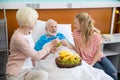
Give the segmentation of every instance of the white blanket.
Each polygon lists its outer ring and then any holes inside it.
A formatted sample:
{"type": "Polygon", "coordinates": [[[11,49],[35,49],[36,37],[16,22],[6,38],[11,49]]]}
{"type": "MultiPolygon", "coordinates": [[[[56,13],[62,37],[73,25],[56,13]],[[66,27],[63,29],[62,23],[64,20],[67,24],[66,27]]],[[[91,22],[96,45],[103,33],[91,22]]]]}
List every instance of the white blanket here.
{"type": "Polygon", "coordinates": [[[84,61],[81,62],[83,63],[79,66],[72,68],[58,68],[55,62],[55,58],[59,55],[55,54],[50,54],[52,55],[49,55],[46,59],[42,60],[36,62],[36,69],[39,70],[44,70],[48,72],[49,76],[49,80],[113,80],[112,78],[105,73],[103,73],[105,72],[99,69],[94,68],[90,66],[84,61]]]}

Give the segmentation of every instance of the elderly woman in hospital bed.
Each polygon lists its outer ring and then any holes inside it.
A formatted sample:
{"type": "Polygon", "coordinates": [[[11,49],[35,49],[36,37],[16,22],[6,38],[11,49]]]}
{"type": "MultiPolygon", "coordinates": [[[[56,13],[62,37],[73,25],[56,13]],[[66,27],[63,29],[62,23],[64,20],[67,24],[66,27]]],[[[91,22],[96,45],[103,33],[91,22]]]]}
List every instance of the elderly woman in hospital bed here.
{"type": "MultiPolygon", "coordinates": [[[[36,68],[34,69],[40,70],[44,70],[48,72],[49,76],[49,80],[113,80],[112,78],[103,71],[99,69],[95,68],[94,68],[89,65],[83,60],[82,59],[82,64],[78,66],[71,68],[58,68],[55,62],[56,57],[58,57],[58,52],[54,53],[56,54],[51,54],[46,58],[44,60],[36,61],[36,65],[35,63],[36,68]]],[[[68,41],[74,45],[74,43],[73,39],[71,35],[72,34],[71,29],[71,25],[69,24],[58,24],[58,28],[57,26],[58,32],[59,32],[63,34],[64,34],[68,41]]],[[[47,22],[42,21],[38,21],[33,31],[33,38],[35,42],[38,41],[38,40],[42,34],[44,34],[46,32],[45,29],[45,23],[47,22]]],[[[69,48],[65,48],[63,49],[67,49],[69,48]]]]}

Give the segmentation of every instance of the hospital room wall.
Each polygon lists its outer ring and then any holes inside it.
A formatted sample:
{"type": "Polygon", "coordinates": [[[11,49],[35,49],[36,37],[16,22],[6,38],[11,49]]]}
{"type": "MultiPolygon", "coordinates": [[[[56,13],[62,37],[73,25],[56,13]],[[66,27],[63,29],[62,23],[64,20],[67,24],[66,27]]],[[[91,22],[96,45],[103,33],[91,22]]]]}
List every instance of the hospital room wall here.
{"type": "MultiPolygon", "coordinates": [[[[110,33],[111,20],[112,16],[112,8],[83,8],[83,9],[81,8],[79,9],[41,9],[37,10],[39,14],[39,19],[42,20],[46,21],[47,20],[50,18],[54,19],[60,24],[72,24],[72,29],[73,31],[74,18],[77,13],[82,12],[87,12],[92,16],[95,21],[95,25],[99,30],[100,28],[101,33],[110,33]]],[[[16,18],[16,12],[17,10],[15,9],[11,10],[13,9],[9,9],[7,10],[6,11],[7,21],[8,25],[7,23],[8,27],[8,38],[10,41],[11,36],[16,28],[18,27],[18,25],[15,16],[16,18]]],[[[0,18],[3,18],[2,12],[3,13],[1,9],[0,12],[0,18]]]]}

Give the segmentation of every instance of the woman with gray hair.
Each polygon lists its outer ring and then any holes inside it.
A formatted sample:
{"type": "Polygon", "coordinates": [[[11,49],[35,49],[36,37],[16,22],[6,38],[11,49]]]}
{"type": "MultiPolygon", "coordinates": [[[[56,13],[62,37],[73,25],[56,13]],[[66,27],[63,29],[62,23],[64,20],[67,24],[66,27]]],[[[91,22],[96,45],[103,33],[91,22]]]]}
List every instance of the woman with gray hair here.
{"type": "Polygon", "coordinates": [[[43,49],[39,51],[35,51],[34,48],[34,40],[33,42],[31,31],[32,31],[34,27],[33,26],[35,25],[38,18],[38,14],[36,10],[33,9],[28,7],[24,7],[24,8],[19,9],[16,14],[16,18],[19,25],[19,27],[14,33],[11,38],[10,47],[10,55],[8,59],[7,67],[6,68],[6,80],[46,80],[48,79],[48,75],[47,72],[43,71],[38,71],[34,70],[34,67],[32,59],[33,60],[39,60],[44,59],[48,54],[49,56],[49,53],[53,47],[57,45],[57,40],[55,40],[45,46],[44,47],[43,49]]]}

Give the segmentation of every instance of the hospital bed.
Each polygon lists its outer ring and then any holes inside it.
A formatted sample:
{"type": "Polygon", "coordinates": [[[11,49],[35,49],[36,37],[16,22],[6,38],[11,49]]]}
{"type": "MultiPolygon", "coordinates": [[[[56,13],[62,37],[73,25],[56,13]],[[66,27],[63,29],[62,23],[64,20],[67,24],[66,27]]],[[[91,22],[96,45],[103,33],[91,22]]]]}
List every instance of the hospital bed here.
{"type": "MultiPolygon", "coordinates": [[[[43,60],[36,61],[35,68],[37,70],[46,70],[44,71],[48,72],[49,76],[49,80],[114,80],[102,70],[95,68],[94,68],[89,65],[83,60],[82,59],[82,64],[76,67],[72,68],[58,68],[55,62],[55,58],[58,57],[58,53],[54,54],[51,54],[46,58],[43,60]]],[[[39,39],[39,38],[41,35],[45,33],[45,23],[47,22],[43,21],[39,21],[38,19],[36,26],[35,24],[35,27],[32,34],[33,34],[34,43],[35,42],[39,39]]],[[[71,26],[70,24],[58,24],[58,32],[60,32],[64,34],[65,36],[69,41],[71,43],[74,45],[74,42],[72,37],[71,26]]]]}

